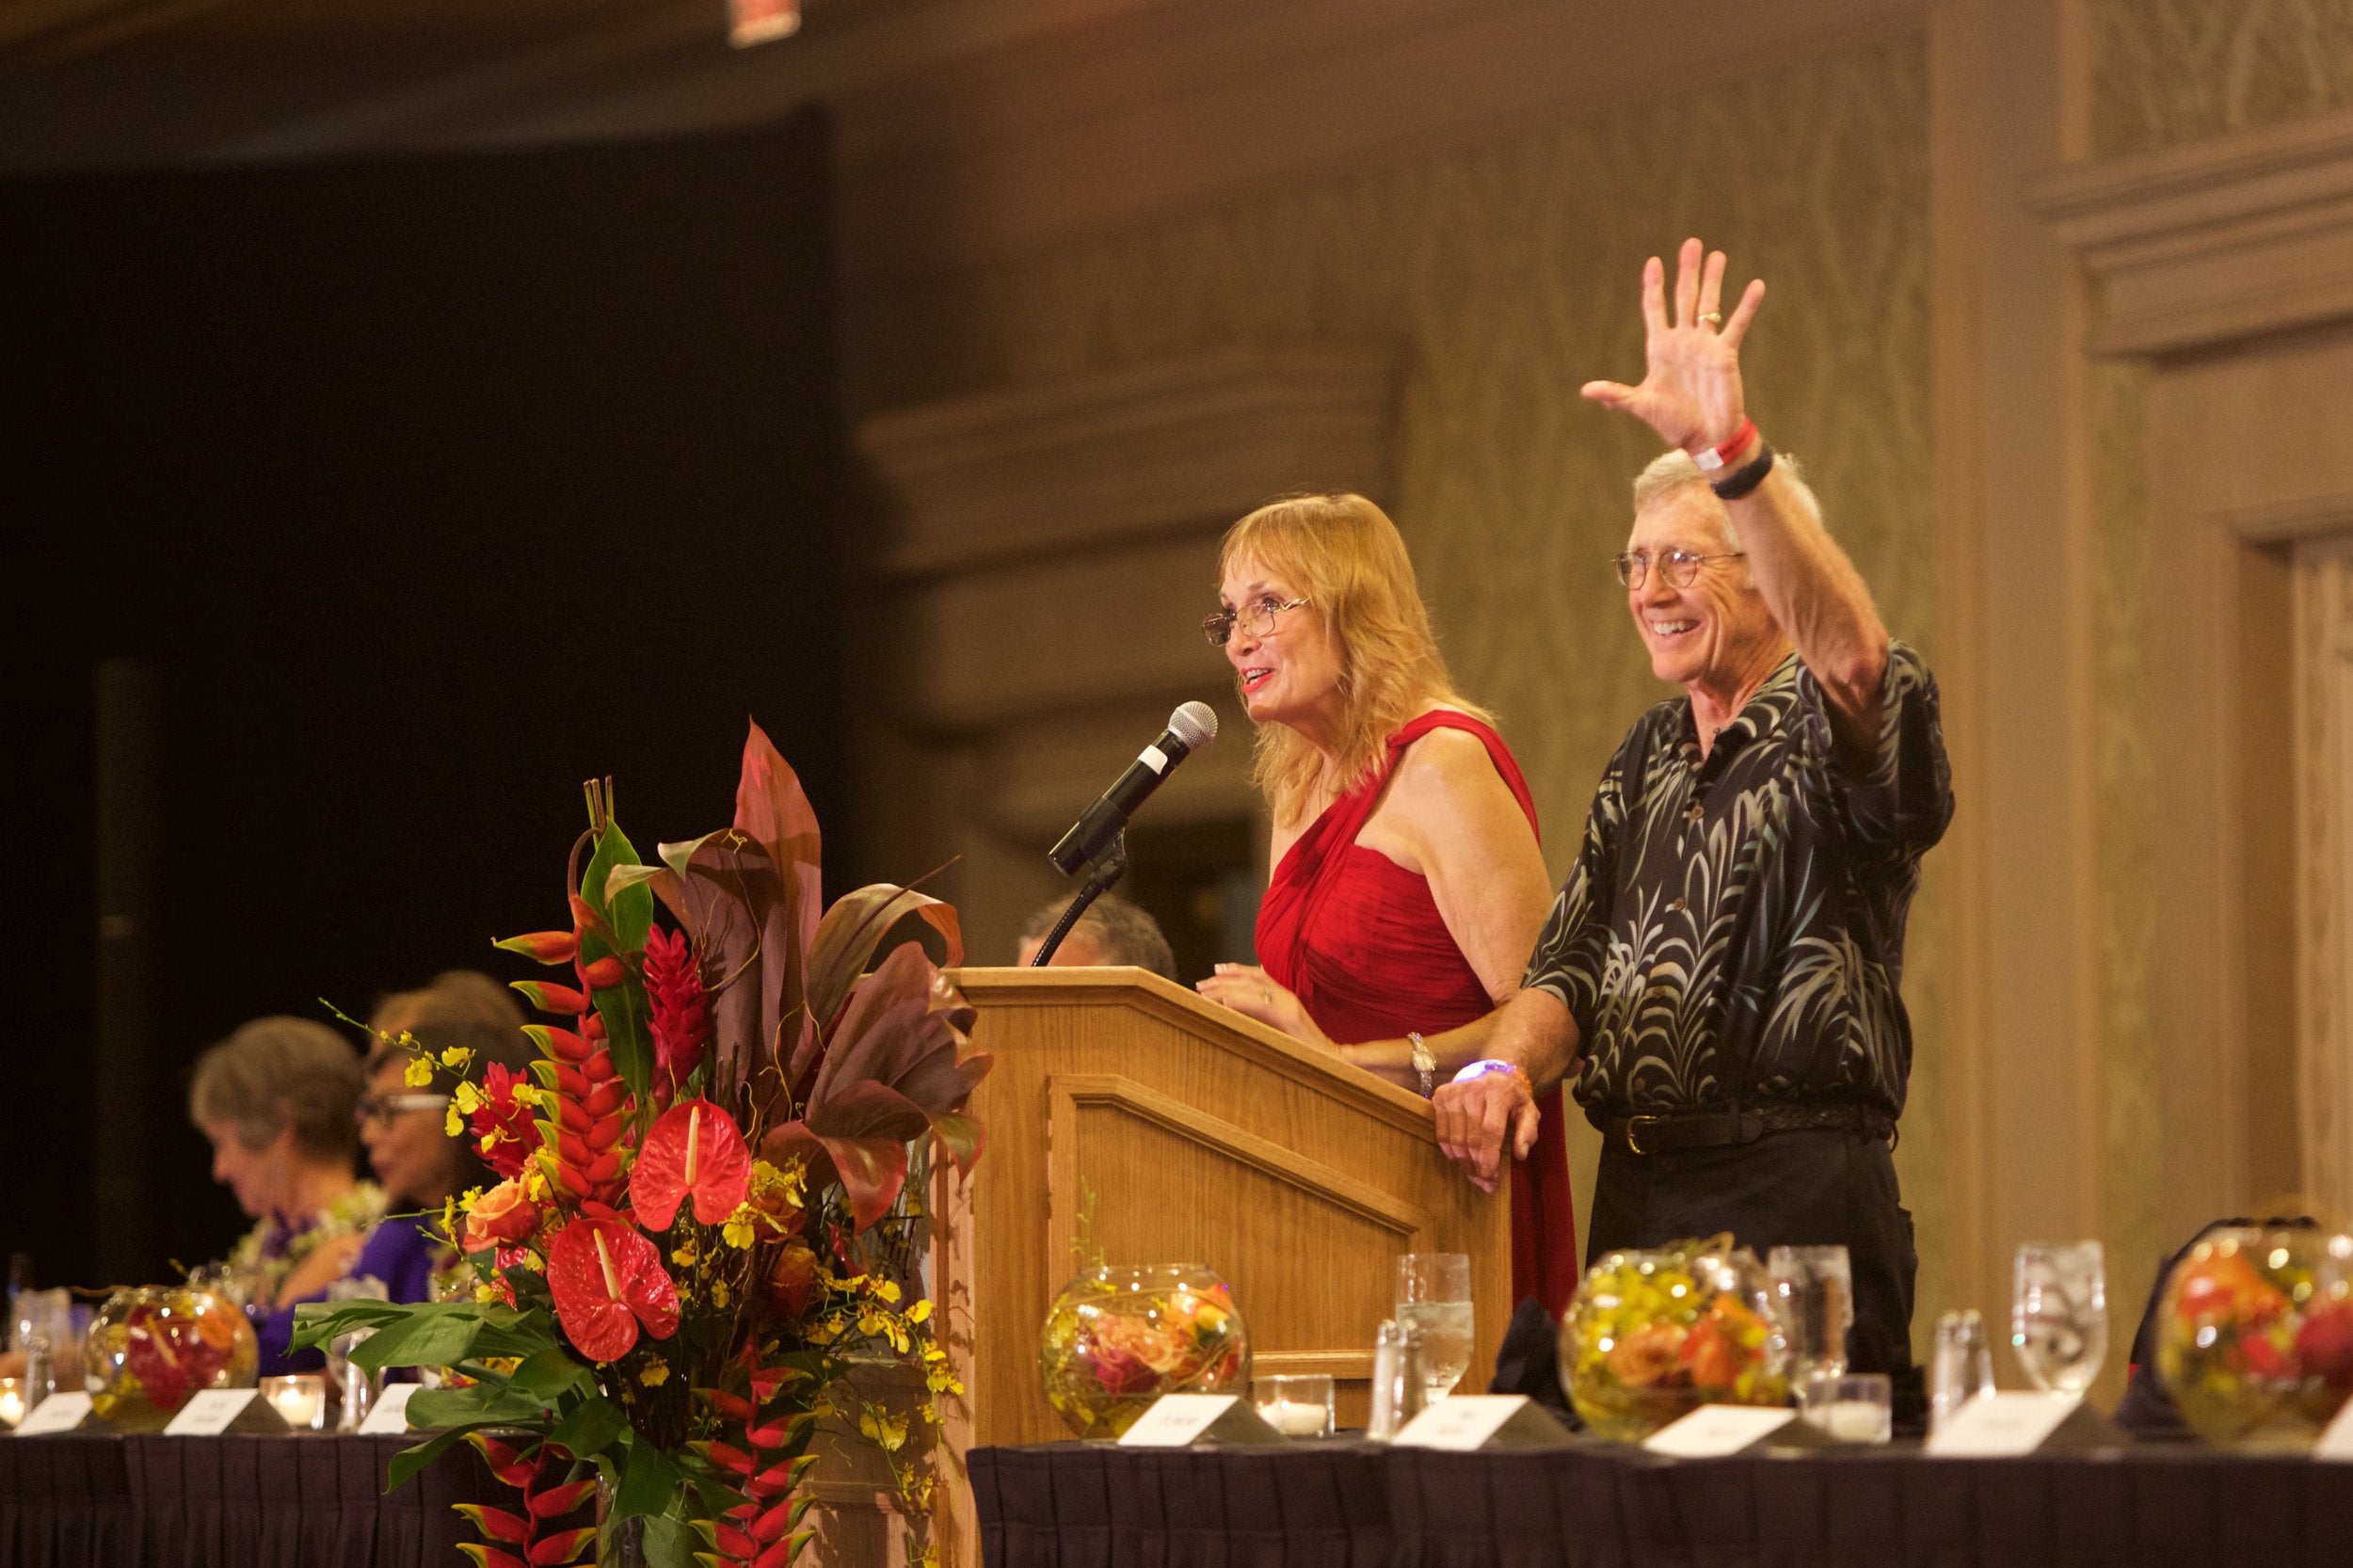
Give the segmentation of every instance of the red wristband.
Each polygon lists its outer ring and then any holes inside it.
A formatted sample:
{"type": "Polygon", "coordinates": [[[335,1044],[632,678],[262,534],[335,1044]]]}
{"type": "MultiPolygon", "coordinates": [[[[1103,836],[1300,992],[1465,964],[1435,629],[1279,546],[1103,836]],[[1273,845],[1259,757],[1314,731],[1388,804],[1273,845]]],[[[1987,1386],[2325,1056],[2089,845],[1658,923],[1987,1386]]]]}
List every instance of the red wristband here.
{"type": "Polygon", "coordinates": [[[1729,440],[1693,454],[1693,460],[1703,474],[1713,474],[1722,471],[1758,433],[1753,421],[1744,417],[1743,423],[1729,440]]]}

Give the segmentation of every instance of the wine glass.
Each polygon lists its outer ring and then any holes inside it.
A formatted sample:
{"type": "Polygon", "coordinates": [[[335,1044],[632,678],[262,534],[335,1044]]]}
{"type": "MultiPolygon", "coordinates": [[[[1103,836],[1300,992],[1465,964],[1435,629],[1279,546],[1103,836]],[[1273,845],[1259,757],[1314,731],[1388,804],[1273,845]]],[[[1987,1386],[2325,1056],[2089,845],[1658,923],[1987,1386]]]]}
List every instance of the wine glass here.
{"type": "Polygon", "coordinates": [[[1793,1360],[1792,1382],[1798,1385],[1816,1376],[1837,1377],[1847,1372],[1847,1342],[1853,1320],[1851,1268],[1848,1250],[1844,1245],[1776,1246],[1769,1254],[1768,1272],[1793,1360]]]}
{"type": "Polygon", "coordinates": [[[1401,1254],[1396,1266],[1395,1318],[1401,1325],[1411,1324],[1417,1329],[1426,1398],[1433,1400],[1448,1395],[1468,1368],[1472,1351],[1474,1324],[1467,1256],[1459,1254],[1401,1254]]]}
{"type": "Polygon", "coordinates": [[[2108,1341],[2103,1252],[2097,1240],[2068,1243],[2029,1243],[2020,1246],[2016,1256],[2011,1343],[2023,1368],[2037,1386],[2046,1392],[2079,1396],[2089,1386],[2104,1364],[2108,1341]]]}

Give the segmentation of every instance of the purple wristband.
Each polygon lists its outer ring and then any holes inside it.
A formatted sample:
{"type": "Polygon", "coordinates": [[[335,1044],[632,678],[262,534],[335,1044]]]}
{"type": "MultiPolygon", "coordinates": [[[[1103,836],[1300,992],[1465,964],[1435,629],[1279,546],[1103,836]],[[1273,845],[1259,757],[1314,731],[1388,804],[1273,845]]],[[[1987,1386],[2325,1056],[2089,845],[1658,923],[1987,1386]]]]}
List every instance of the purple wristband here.
{"type": "Polygon", "coordinates": [[[1458,1083],[1498,1073],[1526,1077],[1525,1071],[1517,1064],[1497,1059],[1483,1059],[1467,1064],[1455,1075],[1452,1081],[1458,1083]]]}

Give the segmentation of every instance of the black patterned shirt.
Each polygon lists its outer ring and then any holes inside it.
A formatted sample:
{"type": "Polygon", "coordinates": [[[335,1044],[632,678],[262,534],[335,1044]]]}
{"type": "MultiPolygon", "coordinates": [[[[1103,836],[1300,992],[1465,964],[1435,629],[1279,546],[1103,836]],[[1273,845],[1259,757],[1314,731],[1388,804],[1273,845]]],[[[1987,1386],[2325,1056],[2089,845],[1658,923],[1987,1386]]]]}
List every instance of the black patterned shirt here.
{"type": "Polygon", "coordinates": [[[1877,748],[1866,756],[1836,749],[1825,693],[1794,653],[1779,665],[1702,760],[1688,696],[1658,704],[1638,721],[1606,770],[1589,816],[1579,857],[1539,938],[1524,983],[1560,998],[1577,1019],[1583,1051],[1574,1094],[1593,1119],[1773,1101],[1856,1103],[1900,1112],[1913,1048],[1899,985],[1905,923],[1923,853],[1939,840],[1954,809],[1933,678],[1913,648],[1893,642],[1882,683],[1877,748]]]}

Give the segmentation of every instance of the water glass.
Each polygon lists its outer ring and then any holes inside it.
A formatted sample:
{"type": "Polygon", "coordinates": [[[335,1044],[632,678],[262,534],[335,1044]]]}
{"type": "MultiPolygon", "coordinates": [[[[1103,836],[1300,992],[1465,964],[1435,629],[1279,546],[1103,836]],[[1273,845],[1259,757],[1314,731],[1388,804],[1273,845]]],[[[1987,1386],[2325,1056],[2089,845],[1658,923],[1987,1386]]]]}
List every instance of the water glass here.
{"type": "Polygon", "coordinates": [[[1892,1384],[1888,1375],[1873,1374],[1818,1375],[1797,1384],[1801,1419],[1839,1443],[1885,1444],[1892,1440],[1892,1384]]]}
{"type": "Polygon", "coordinates": [[[1845,1245],[1777,1246],[1769,1254],[1768,1272],[1792,1360],[1791,1374],[1794,1380],[1844,1374],[1848,1364],[1847,1341],[1853,1323],[1853,1298],[1849,1255],[1845,1245]]]}
{"type": "Polygon", "coordinates": [[[2030,1243],[2021,1246],[2016,1256],[2011,1344],[2027,1376],[2044,1392],[2079,1395],[2089,1387],[2103,1367],[2108,1339],[2102,1246],[2097,1240],[2067,1243],[2030,1243]]]}
{"type": "MultiPolygon", "coordinates": [[[[356,1432],[383,1389],[383,1373],[372,1372],[353,1365],[348,1358],[353,1348],[376,1331],[372,1329],[361,1329],[334,1336],[326,1349],[327,1377],[338,1405],[337,1432],[356,1432]]],[[[328,1287],[328,1297],[330,1302],[358,1299],[383,1301],[389,1298],[386,1284],[369,1274],[338,1280],[328,1287]]]]}
{"type": "Polygon", "coordinates": [[[1474,1328],[1468,1257],[1460,1254],[1402,1254],[1396,1261],[1395,1320],[1418,1332],[1426,1400],[1434,1400],[1449,1395],[1469,1367],[1474,1328]]]}
{"type": "Polygon", "coordinates": [[[1253,1381],[1252,1399],[1257,1412],[1273,1428],[1288,1436],[1329,1437],[1335,1430],[1335,1383],[1329,1374],[1261,1377],[1253,1381]]]}
{"type": "Polygon", "coordinates": [[[1982,1317],[1975,1308],[1944,1312],[1938,1320],[1930,1380],[1930,1429],[1934,1431],[1969,1400],[1995,1390],[1989,1339],[1982,1317]]]}

